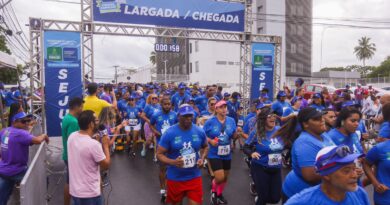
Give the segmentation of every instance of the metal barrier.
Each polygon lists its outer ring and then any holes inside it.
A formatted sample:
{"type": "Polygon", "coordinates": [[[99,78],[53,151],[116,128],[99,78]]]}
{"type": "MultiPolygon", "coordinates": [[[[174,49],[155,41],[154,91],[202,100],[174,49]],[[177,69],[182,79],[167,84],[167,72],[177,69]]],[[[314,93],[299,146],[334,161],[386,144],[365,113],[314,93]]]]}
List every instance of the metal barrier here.
{"type": "Polygon", "coordinates": [[[20,185],[20,195],[21,205],[42,205],[46,204],[47,185],[46,180],[47,182],[46,173],[46,163],[45,165],[46,154],[45,150],[46,143],[42,143],[39,147],[37,152],[34,157],[20,185]]]}

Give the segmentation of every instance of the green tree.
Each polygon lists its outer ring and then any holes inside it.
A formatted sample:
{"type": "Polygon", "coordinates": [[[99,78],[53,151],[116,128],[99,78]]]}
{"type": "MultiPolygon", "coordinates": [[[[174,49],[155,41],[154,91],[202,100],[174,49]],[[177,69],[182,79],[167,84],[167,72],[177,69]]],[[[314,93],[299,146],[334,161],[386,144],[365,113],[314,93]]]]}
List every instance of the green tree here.
{"type": "Polygon", "coordinates": [[[347,66],[346,68],[351,71],[355,71],[360,73],[361,77],[366,77],[367,75],[368,74],[374,70],[372,69],[376,69],[375,68],[374,66],[369,66],[353,65],[349,65],[351,66],[347,66]]]}
{"type": "Polygon", "coordinates": [[[390,76],[390,56],[388,56],[379,66],[373,69],[373,71],[366,77],[375,78],[379,76],[377,75],[386,76],[390,76]]]}
{"type": "MultiPolygon", "coordinates": [[[[22,75],[25,68],[25,66],[18,64],[16,69],[9,69],[11,68],[5,69],[6,68],[1,69],[0,76],[0,82],[2,82],[6,84],[15,84],[17,83],[20,76],[22,75]]],[[[4,52],[8,54],[11,54],[11,52],[7,45],[6,39],[4,35],[5,34],[0,34],[0,51],[4,52]]],[[[0,29],[1,31],[1,27],[0,29]]]]}
{"type": "Polygon", "coordinates": [[[157,61],[156,58],[156,52],[154,51],[153,50],[150,54],[149,61],[154,65],[155,65],[157,61]]]}
{"type": "Polygon", "coordinates": [[[0,51],[4,52],[8,54],[11,54],[11,52],[9,48],[7,47],[6,40],[5,36],[2,34],[0,34],[0,51]]]}
{"type": "Polygon", "coordinates": [[[352,71],[347,67],[348,68],[342,67],[326,67],[324,68],[323,68],[319,71],[352,71]]]}
{"type": "Polygon", "coordinates": [[[363,37],[357,41],[359,45],[354,48],[354,52],[359,61],[363,61],[363,67],[365,67],[366,66],[365,61],[372,58],[376,50],[376,46],[374,43],[370,43],[370,38],[367,37],[363,37]]]}

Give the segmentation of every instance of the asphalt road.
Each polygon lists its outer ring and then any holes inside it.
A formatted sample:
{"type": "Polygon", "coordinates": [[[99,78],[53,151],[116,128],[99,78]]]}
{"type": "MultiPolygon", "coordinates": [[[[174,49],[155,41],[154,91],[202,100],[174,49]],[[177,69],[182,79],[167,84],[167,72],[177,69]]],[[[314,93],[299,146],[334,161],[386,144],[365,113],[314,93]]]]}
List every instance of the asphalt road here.
{"type": "MultiPolygon", "coordinates": [[[[117,152],[112,157],[112,164],[109,173],[110,185],[104,188],[104,192],[105,205],[120,205],[124,204],[135,205],[156,205],[160,204],[159,184],[158,175],[158,165],[152,161],[152,151],[150,150],[145,158],[141,157],[138,152],[136,158],[129,158],[124,152],[117,152]]],[[[254,199],[249,192],[249,186],[250,178],[248,174],[248,169],[243,159],[244,155],[238,149],[233,153],[232,168],[230,178],[226,187],[224,194],[230,205],[250,205],[254,204],[254,199]]],[[[63,180],[58,181],[59,176],[50,176],[49,191],[53,195],[49,204],[56,205],[63,204],[63,180]]],[[[203,177],[204,200],[203,204],[210,204],[210,179],[206,171],[202,169],[203,177]]],[[[372,197],[372,189],[370,186],[367,190],[372,197]]]]}

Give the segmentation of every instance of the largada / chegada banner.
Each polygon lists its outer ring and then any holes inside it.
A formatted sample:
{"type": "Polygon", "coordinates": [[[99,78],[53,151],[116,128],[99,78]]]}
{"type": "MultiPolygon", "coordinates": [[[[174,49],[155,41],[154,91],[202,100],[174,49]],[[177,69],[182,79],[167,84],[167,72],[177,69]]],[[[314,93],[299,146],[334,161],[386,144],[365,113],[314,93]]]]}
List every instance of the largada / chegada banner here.
{"type": "Polygon", "coordinates": [[[69,100],[75,97],[82,97],[81,59],[80,46],[80,32],[45,31],[44,34],[44,58],[45,82],[44,86],[46,119],[47,134],[50,136],[61,136],[61,121],[68,111],[69,100]]]}
{"type": "Polygon", "coordinates": [[[262,88],[268,88],[269,91],[268,96],[272,100],[274,93],[273,94],[274,85],[274,57],[275,45],[268,43],[252,43],[252,68],[251,99],[258,99],[260,96],[262,88]]]}
{"type": "Polygon", "coordinates": [[[93,0],[93,20],[96,21],[114,23],[137,24],[173,27],[192,28],[240,32],[244,31],[244,15],[245,7],[243,3],[231,2],[226,2],[210,0],[123,0],[93,0]]]}

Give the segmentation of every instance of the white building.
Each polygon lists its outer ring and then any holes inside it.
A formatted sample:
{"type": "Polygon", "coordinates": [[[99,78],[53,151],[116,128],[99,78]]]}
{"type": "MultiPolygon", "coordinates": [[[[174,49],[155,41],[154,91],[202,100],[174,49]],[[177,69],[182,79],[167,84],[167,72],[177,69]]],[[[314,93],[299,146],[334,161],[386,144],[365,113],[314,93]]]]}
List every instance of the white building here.
{"type": "MultiPolygon", "coordinates": [[[[296,1],[278,0],[254,0],[252,6],[253,12],[252,17],[254,20],[252,30],[252,34],[274,35],[282,37],[282,50],[281,63],[282,71],[281,82],[286,82],[286,72],[288,76],[310,76],[311,72],[311,28],[310,24],[300,25],[303,19],[311,23],[312,0],[304,0],[306,4],[300,4],[296,1]]],[[[201,84],[216,84],[220,83],[238,90],[239,79],[240,55],[240,48],[239,44],[222,42],[204,41],[190,40],[189,53],[189,82],[198,82],[201,84]]]]}
{"type": "Polygon", "coordinates": [[[155,66],[151,65],[145,65],[147,66],[140,67],[136,69],[129,69],[125,70],[122,72],[118,73],[118,82],[129,82],[146,83],[151,82],[155,77],[155,72],[153,72],[153,69],[155,69],[155,66]],[[129,76],[130,78],[130,79],[128,78],[129,76]]]}

